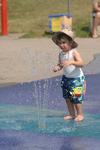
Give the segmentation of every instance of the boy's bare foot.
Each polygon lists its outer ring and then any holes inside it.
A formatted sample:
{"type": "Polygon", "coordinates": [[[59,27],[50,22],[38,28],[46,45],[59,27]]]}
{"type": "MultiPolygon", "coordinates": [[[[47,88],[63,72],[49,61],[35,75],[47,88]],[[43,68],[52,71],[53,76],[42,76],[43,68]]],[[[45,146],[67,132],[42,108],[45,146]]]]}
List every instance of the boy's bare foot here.
{"type": "Polygon", "coordinates": [[[64,120],[71,120],[75,118],[76,117],[74,117],[70,115],[66,115],[65,117],[64,115],[64,120]]]}
{"type": "Polygon", "coordinates": [[[84,120],[84,116],[82,115],[78,115],[75,119],[75,121],[79,122],[84,120]]]}
{"type": "Polygon", "coordinates": [[[92,35],[92,38],[97,38],[98,36],[99,35],[96,34],[92,35]]]}

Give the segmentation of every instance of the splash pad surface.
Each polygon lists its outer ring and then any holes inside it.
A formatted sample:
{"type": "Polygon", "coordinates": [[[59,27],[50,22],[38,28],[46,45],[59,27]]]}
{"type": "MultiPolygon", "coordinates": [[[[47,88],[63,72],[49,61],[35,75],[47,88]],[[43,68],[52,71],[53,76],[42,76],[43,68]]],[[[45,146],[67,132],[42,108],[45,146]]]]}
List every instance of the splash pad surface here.
{"type": "Polygon", "coordinates": [[[26,149],[33,150],[40,150],[44,149],[49,150],[63,150],[67,149],[71,150],[76,149],[94,150],[99,150],[100,142],[100,110],[99,101],[100,93],[98,90],[99,88],[100,74],[96,74],[94,75],[90,75],[86,76],[88,84],[87,85],[87,92],[86,99],[84,105],[85,119],[82,123],[77,123],[73,121],[69,121],[67,122],[63,120],[63,117],[66,112],[66,107],[63,99],[62,98],[60,84],[61,77],[56,77],[48,79],[36,81],[29,83],[19,84],[7,87],[0,88],[1,105],[0,106],[0,150],[15,150],[19,149],[28,150],[26,149]]]}
{"type": "Polygon", "coordinates": [[[63,120],[64,112],[62,111],[46,110],[42,110],[39,115],[39,110],[35,108],[31,107],[20,106],[8,105],[1,105],[0,108],[1,112],[0,117],[0,129],[5,130],[12,130],[29,132],[34,133],[42,134],[46,134],[52,136],[68,137],[72,136],[77,137],[96,137],[100,138],[100,133],[97,131],[100,131],[100,114],[94,114],[85,113],[85,119],[83,122],[79,123],[78,123],[74,121],[65,121],[63,120]],[[42,116],[41,114],[42,112],[42,116]],[[97,128],[94,128],[95,127],[97,128]]]}

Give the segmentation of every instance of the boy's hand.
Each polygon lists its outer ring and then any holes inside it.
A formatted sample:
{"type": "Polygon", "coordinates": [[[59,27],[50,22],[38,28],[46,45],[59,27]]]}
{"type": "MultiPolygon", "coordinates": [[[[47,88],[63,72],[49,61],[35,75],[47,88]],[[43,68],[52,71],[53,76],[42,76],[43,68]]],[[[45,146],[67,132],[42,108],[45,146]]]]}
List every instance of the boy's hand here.
{"type": "Polygon", "coordinates": [[[57,65],[57,67],[56,65],[53,69],[54,72],[60,71],[58,70],[61,70],[61,67],[57,65]]]}
{"type": "Polygon", "coordinates": [[[66,66],[72,65],[72,61],[63,61],[62,64],[63,67],[68,67],[66,66]]]}

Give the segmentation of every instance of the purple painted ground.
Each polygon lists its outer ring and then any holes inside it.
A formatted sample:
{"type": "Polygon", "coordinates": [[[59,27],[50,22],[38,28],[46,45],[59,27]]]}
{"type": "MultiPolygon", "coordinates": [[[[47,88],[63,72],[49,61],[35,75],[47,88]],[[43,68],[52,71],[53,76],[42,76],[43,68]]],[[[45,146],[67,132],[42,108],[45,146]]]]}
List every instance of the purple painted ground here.
{"type": "MultiPolygon", "coordinates": [[[[0,130],[0,150],[52,150],[99,150],[100,148],[100,139],[95,137],[81,137],[83,136],[77,137],[72,136],[68,137],[50,136],[46,134],[38,134],[30,132],[23,131],[9,130],[0,130]]],[[[47,103],[45,105],[46,108],[57,110],[61,110],[66,111],[66,107],[65,106],[63,98],[62,100],[62,95],[61,91],[60,84],[61,77],[53,77],[55,78],[44,79],[46,80],[35,81],[28,83],[13,85],[14,86],[2,87],[0,89],[0,103],[3,104],[12,104],[22,106],[20,105],[29,106],[36,106],[37,104],[37,99],[41,100],[42,105],[43,104],[44,97],[47,103]]],[[[96,63],[93,62],[86,67],[85,72],[90,73],[90,74],[86,75],[87,85],[87,91],[86,98],[84,104],[84,111],[91,114],[100,114],[100,107],[99,103],[100,95],[99,88],[100,90],[100,72],[97,74],[92,74],[91,69],[93,72],[93,65],[94,67],[94,73],[97,68],[96,67],[96,63]],[[89,68],[90,68],[90,72],[89,72],[89,68]]],[[[100,59],[96,59],[99,61],[100,63],[100,59]]]]}

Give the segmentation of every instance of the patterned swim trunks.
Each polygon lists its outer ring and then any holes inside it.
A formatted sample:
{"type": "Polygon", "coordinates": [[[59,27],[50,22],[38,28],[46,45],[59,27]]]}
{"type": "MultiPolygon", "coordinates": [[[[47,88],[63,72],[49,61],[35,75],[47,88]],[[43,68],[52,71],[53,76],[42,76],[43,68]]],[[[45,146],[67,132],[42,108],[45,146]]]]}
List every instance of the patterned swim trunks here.
{"type": "Polygon", "coordinates": [[[63,75],[61,83],[62,90],[64,99],[67,99],[65,100],[70,99],[71,101],[71,102],[75,104],[82,103],[84,99],[84,95],[86,88],[85,90],[86,84],[85,77],[84,76],[75,78],[67,78],[67,77],[63,75]]]}

